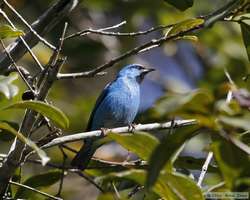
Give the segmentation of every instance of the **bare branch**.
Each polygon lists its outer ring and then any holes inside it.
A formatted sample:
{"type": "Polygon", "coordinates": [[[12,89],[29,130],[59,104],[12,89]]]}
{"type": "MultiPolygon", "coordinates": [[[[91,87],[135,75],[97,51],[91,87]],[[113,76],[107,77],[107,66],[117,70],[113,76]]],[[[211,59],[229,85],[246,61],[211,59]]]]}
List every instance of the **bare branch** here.
{"type": "Polygon", "coordinates": [[[168,25],[162,25],[155,27],[153,27],[149,29],[144,31],[132,32],[108,32],[103,30],[106,28],[100,29],[96,29],[98,30],[92,29],[90,28],[77,33],[71,35],[66,37],[65,39],[70,39],[79,36],[85,36],[91,33],[96,34],[110,36],[117,36],[121,37],[122,36],[129,37],[145,35],[159,30],[171,28],[171,27],[176,24],[172,24],[168,25]]]}
{"type": "Polygon", "coordinates": [[[213,157],[213,152],[209,152],[207,156],[206,160],[203,166],[202,165],[202,170],[197,183],[198,186],[201,187],[203,179],[204,179],[209,165],[213,157]]]}
{"type": "MultiPolygon", "coordinates": [[[[31,25],[32,29],[36,31],[41,36],[45,35],[47,33],[62,20],[65,16],[69,14],[74,7],[78,4],[78,0],[59,0],[53,5],[31,25]]],[[[15,61],[19,60],[27,51],[23,44],[21,40],[17,40],[7,47],[8,51],[9,49],[10,54],[15,61]]],[[[0,74],[7,75],[14,70],[14,69],[10,67],[11,63],[12,63],[10,59],[4,54],[6,53],[2,53],[1,55],[0,53],[0,74]]],[[[23,36],[24,40],[28,43],[31,48],[35,46],[39,41],[39,39],[30,31],[23,36]]]]}
{"type": "Polygon", "coordinates": [[[40,41],[53,50],[57,49],[56,48],[36,32],[24,18],[19,14],[11,4],[9,4],[7,0],[3,0],[4,2],[13,13],[25,24],[28,28],[40,41]]]}
{"type": "MultiPolygon", "coordinates": [[[[9,181],[15,171],[15,170],[20,164],[22,160],[24,155],[23,154],[25,148],[25,144],[24,144],[20,141],[16,139],[13,143],[7,157],[0,168],[0,196],[2,195],[3,196],[6,191],[9,181]]],[[[63,59],[58,59],[58,60],[54,66],[52,66],[48,67],[47,72],[48,72],[38,94],[37,95],[36,100],[41,100],[41,101],[45,100],[49,90],[56,79],[58,71],[63,64],[65,60],[63,59]]],[[[27,110],[25,114],[25,116],[20,128],[20,132],[22,132],[25,136],[29,136],[30,133],[33,127],[33,125],[36,119],[37,113],[34,111],[27,110]]]]}
{"type": "MultiPolygon", "coordinates": [[[[69,79],[84,78],[90,78],[94,76],[90,73],[86,72],[79,72],[77,73],[58,73],[57,78],[58,79],[69,79]]],[[[105,72],[100,72],[94,75],[95,76],[102,76],[108,74],[105,72]]]]}
{"type": "MultiPolygon", "coordinates": [[[[74,34],[68,35],[70,36],[65,37],[65,41],[67,39],[69,39],[79,36],[87,35],[91,33],[91,31],[96,31],[94,30],[90,28],[91,29],[85,29],[87,30],[80,31],[74,34]]],[[[99,31],[103,31],[117,28],[127,23],[125,22],[127,21],[122,21],[121,23],[108,27],[103,28],[96,30],[99,31]]]]}
{"type": "Polygon", "coordinates": [[[38,190],[29,186],[16,182],[12,181],[10,181],[10,183],[17,186],[22,187],[26,189],[30,190],[34,192],[47,197],[51,199],[58,200],[62,200],[62,198],[56,197],[46,193],[38,190]]]}
{"type": "Polygon", "coordinates": [[[117,57],[112,59],[106,63],[101,65],[97,67],[92,70],[84,72],[67,74],[58,74],[58,79],[62,79],[81,78],[93,77],[97,74],[98,74],[104,70],[111,67],[117,63],[133,55],[134,55],[151,50],[152,49],[161,46],[163,43],[176,39],[185,34],[201,28],[203,26],[197,26],[180,33],[166,37],[164,36],[158,39],[154,39],[149,42],[147,42],[140,46],[134,48],[117,57]]]}
{"type": "Polygon", "coordinates": [[[187,33],[191,32],[195,30],[201,29],[204,26],[196,26],[198,27],[194,27],[187,30],[171,36],[167,37],[164,36],[158,39],[154,39],[149,42],[147,42],[140,46],[134,48],[117,57],[112,59],[106,63],[97,67],[94,69],[87,72],[88,76],[94,75],[110,67],[124,59],[136,54],[147,51],[153,48],[158,47],[165,43],[166,42],[173,40],[187,33]]]}
{"type": "MultiPolygon", "coordinates": [[[[93,137],[99,137],[104,135],[103,131],[99,130],[95,130],[97,131],[92,131],[88,132],[78,133],[71,135],[60,137],[57,138],[52,140],[52,141],[41,147],[44,148],[48,148],[59,145],[59,144],[63,144],[67,143],[81,140],[86,138],[93,137]]],[[[163,129],[167,129],[171,128],[171,122],[168,122],[164,123],[158,123],[144,124],[140,124],[136,125],[134,130],[137,131],[147,131],[163,129]]],[[[184,126],[193,125],[197,123],[195,120],[176,120],[174,125],[176,126],[174,127],[180,127],[184,126]]],[[[127,127],[122,127],[110,129],[107,130],[107,135],[109,132],[122,133],[126,133],[130,132],[129,127],[125,126],[127,127]]]]}
{"type": "MultiPolygon", "coordinates": [[[[42,69],[43,71],[43,67],[40,62],[32,51],[27,43],[23,37],[24,36],[19,36],[20,39],[26,48],[28,52],[29,52],[31,56],[39,67],[41,71],[42,69]]],[[[0,13],[11,26],[12,28],[16,29],[15,25],[13,24],[6,14],[2,9],[0,9],[0,13]]]]}
{"type": "Polygon", "coordinates": [[[100,192],[105,193],[104,189],[100,186],[93,180],[82,172],[77,169],[75,171],[76,175],[77,174],[81,177],[83,178],[96,187],[100,192]]]}
{"type": "Polygon", "coordinates": [[[19,67],[18,67],[13,59],[6,48],[4,42],[0,39],[1,44],[5,52],[9,58],[12,62],[12,63],[16,70],[18,72],[22,79],[25,83],[29,89],[29,90],[33,92],[34,96],[36,93],[33,89],[32,87],[28,82],[21,71],[20,71],[19,67]]]}

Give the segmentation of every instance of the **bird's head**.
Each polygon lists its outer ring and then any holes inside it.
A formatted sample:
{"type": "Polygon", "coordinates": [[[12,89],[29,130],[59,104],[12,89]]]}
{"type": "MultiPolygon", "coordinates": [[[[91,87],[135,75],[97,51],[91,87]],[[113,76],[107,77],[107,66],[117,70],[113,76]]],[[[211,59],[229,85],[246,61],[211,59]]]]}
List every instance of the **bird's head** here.
{"type": "Polygon", "coordinates": [[[129,78],[134,79],[138,82],[141,83],[147,73],[148,74],[150,72],[155,71],[155,69],[149,68],[145,68],[144,66],[137,64],[132,64],[128,65],[121,69],[119,73],[118,72],[118,77],[125,77],[129,78]]]}

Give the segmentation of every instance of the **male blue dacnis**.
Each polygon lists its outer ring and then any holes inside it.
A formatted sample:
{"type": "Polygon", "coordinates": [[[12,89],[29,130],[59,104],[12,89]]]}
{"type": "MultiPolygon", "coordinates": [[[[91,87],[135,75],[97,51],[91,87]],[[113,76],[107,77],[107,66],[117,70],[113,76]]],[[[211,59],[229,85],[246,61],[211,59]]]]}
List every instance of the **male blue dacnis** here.
{"type": "MultiPolygon", "coordinates": [[[[140,84],[143,80],[146,74],[155,70],[153,69],[146,68],[141,65],[137,64],[132,64],[126,66],[120,70],[115,80],[110,83],[106,86],[97,100],[94,108],[91,114],[86,131],[97,130],[103,128],[112,128],[129,125],[132,123],[137,114],[139,108],[140,100],[140,84]]],[[[84,140],[84,145],[73,159],[71,165],[80,169],[83,170],[87,167],[89,162],[94,154],[99,145],[94,145],[99,138],[88,138],[84,140]]]]}

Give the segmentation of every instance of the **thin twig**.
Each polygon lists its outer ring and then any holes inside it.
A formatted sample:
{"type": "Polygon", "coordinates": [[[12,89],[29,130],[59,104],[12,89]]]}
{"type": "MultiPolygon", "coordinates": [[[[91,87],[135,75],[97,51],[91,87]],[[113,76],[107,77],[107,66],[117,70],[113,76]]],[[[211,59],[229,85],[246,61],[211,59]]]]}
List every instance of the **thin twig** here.
{"type": "Polygon", "coordinates": [[[60,74],[58,77],[58,79],[68,79],[75,78],[92,77],[106,69],[111,67],[117,63],[131,56],[151,50],[153,48],[159,47],[164,43],[166,42],[180,37],[180,36],[193,31],[201,28],[201,26],[197,26],[177,34],[166,37],[164,36],[158,39],[154,39],[149,42],[147,42],[140,46],[134,48],[117,57],[112,59],[104,64],[101,65],[97,67],[92,70],[84,72],[79,73],[65,74],[66,75],[60,74]]]}
{"type": "Polygon", "coordinates": [[[98,158],[93,157],[92,160],[96,161],[105,165],[108,165],[106,166],[88,166],[87,169],[93,169],[106,168],[119,167],[117,166],[122,167],[130,168],[135,167],[144,167],[148,166],[148,165],[147,161],[139,160],[141,159],[137,160],[127,161],[126,160],[121,162],[118,162],[105,160],[98,158]]]}
{"type": "MultiPolygon", "coordinates": [[[[29,46],[26,42],[22,36],[19,36],[19,37],[23,43],[30,54],[31,56],[39,67],[41,71],[42,69],[43,71],[43,67],[40,62],[32,51],[29,46]]],[[[13,24],[4,11],[0,8],[0,13],[11,26],[12,28],[16,29],[15,25],[13,24]]]]}
{"type": "Polygon", "coordinates": [[[112,182],[112,185],[114,189],[116,196],[118,199],[121,199],[121,195],[119,193],[118,188],[117,190],[116,186],[114,182],[112,182]]]}
{"type": "MultiPolygon", "coordinates": [[[[34,25],[34,29],[42,35],[46,33],[49,30],[62,19],[62,17],[66,15],[78,4],[78,0],[60,0],[49,8],[36,22],[32,24],[32,28],[34,25]]],[[[0,167],[0,196],[4,195],[9,184],[9,180],[13,175],[15,171],[22,161],[20,162],[25,156],[22,156],[25,146],[21,141],[15,140],[12,145],[7,157],[4,161],[0,167]]],[[[39,88],[39,92],[36,99],[43,101],[46,97],[52,85],[56,79],[57,74],[60,68],[64,63],[65,59],[61,58],[63,59],[58,59],[58,62],[52,67],[47,67],[49,68],[43,82],[43,85],[39,88]]],[[[20,130],[25,136],[29,135],[37,115],[38,114],[34,111],[27,110],[25,114],[24,118],[21,124],[20,130]]],[[[9,53],[13,56],[14,60],[21,58],[27,51],[23,44],[20,40],[16,40],[11,46],[12,47],[9,53]]],[[[0,73],[5,75],[9,73],[13,70],[9,66],[11,62],[9,58],[4,54],[0,54],[0,73]]],[[[33,33],[29,32],[24,37],[29,43],[33,47],[39,41],[33,33]]]]}
{"type": "Polygon", "coordinates": [[[100,192],[105,193],[104,189],[100,186],[93,180],[82,172],[77,169],[75,171],[76,175],[77,174],[81,177],[83,178],[96,187],[100,192]]]}
{"type": "Polygon", "coordinates": [[[164,36],[158,39],[154,39],[149,42],[147,42],[140,46],[134,48],[117,57],[112,59],[104,64],[101,65],[97,67],[92,70],[85,72],[85,76],[94,76],[95,74],[100,72],[106,69],[111,67],[115,64],[133,55],[134,55],[153,49],[151,48],[159,47],[164,43],[175,39],[181,37],[179,36],[185,35],[185,34],[201,28],[202,26],[201,24],[200,26],[194,27],[185,31],[172,35],[168,37],[164,36]]]}
{"type": "MultiPolygon", "coordinates": [[[[86,35],[91,33],[90,31],[94,29],[89,28],[91,29],[88,29],[81,31],[78,32],[70,35],[66,37],[65,36],[65,40],[79,36],[86,35]]],[[[122,21],[122,22],[112,26],[99,29],[97,30],[99,31],[103,31],[113,29],[120,27],[125,24],[126,24],[126,21],[122,21]]]]}
{"type": "Polygon", "coordinates": [[[136,185],[129,193],[128,195],[128,199],[132,198],[136,193],[145,188],[144,187],[144,186],[136,185]]]}
{"type": "Polygon", "coordinates": [[[65,39],[65,35],[67,30],[68,24],[69,23],[65,22],[63,30],[60,38],[58,42],[58,45],[55,52],[54,62],[52,62],[52,65],[54,65],[55,61],[56,63],[59,58],[60,52],[61,54],[63,44],[65,39]]]}
{"type": "Polygon", "coordinates": [[[30,91],[32,91],[34,95],[36,95],[36,91],[34,91],[32,87],[23,75],[23,74],[20,70],[18,66],[16,64],[12,57],[9,53],[8,50],[7,50],[5,45],[3,41],[0,39],[1,44],[5,52],[9,58],[12,62],[13,66],[17,69],[16,70],[19,74],[22,79],[25,83],[27,87],[28,87],[30,91]]]}
{"type": "MultiPolygon", "coordinates": [[[[104,135],[103,131],[99,130],[95,130],[97,131],[92,131],[88,132],[78,133],[71,135],[60,137],[54,139],[50,142],[42,147],[43,148],[48,148],[59,145],[59,144],[63,144],[80,140],[87,138],[94,137],[99,137],[104,135]]],[[[167,129],[171,128],[171,123],[173,122],[167,122],[165,123],[157,123],[145,124],[141,124],[135,125],[135,127],[134,131],[147,131],[163,129],[167,129]]],[[[187,126],[196,124],[198,123],[194,120],[176,120],[174,125],[177,127],[187,126]]],[[[129,131],[129,127],[127,126],[123,127],[116,128],[110,129],[108,129],[106,133],[108,134],[109,132],[122,133],[128,133],[129,131]]]]}
{"type": "Polygon", "coordinates": [[[62,170],[61,175],[59,187],[58,192],[56,196],[59,196],[60,198],[61,194],[63,187],[64,177],[65,171],[65,167],[66,161],[68,157],[66,153],[64,152],[63,147],[59,146],[59,148],[63,156],[62,170]]]}
{"type": "Polygon", "coordinates": [[[153,32],[156,31],[164,29],[171,28],[171,27],[176,24],[171,24],[167,25],[162,25],[155,27],[153,27],[149,29],[144,31],[132,32],[111,32],[103,31],[103,29],[99,29],[95,30],[96,29],[91,29],[91,28],[80,32],[82,33],[79,35],[79,33],[74,35],[74,34],[67,37],[66,39],[69,39],[75,37],[80,36],[84,36],[90,34],[90,33],[102,35],[109,36],[117,36],[121,37],[122,36],[129,37],[145,35],[153,32]]]}
{"type": "Polygon", "coordinates": [[[85,78],[89,78],[97,76],[102,76],[108,74],[105,72],[100,72],[94,75],[94,76],[88,73],[84,72],[79,72],[75,73],[58,73],[57,78],[58,80],[67,79],[85,78]]]}
{"type": "Polygon", "coordinates": [[[9,4],[7,0],[3,0],[4,2],[9,8],[14,14],[15,12],[15,14],[28,28],[39,40],[53,50],[54,50],[57,48],[51,44],[36,32],[29,24],[15,9],[11,4],[9,4]]]}
{"type": "Polygon", "coordinates": [[[225,182],[224,181],[219,183],[215,185],[214,185],[207,189],[208,190],[204,193],[207,193],[212,192],[212,191],[225,185],[225,182]]]}
{"type": "Polygon", "coordinates": [[[197,183],[198,186],[201,187],[202,182],[205,177],[208,167],[213,157],[213,152],[210,151],[207,156],[206,160],[203,166],[202,165],[202,170],[197,183]]]}
{"type": "Polygon", "coordinates": [[[46,193],[38,190],[29,186],[21,184],[22,183],[18,183],[13,181],[9,181],[10,183],[11,184],[19,186],[32,191],[39,194],[47,197],[51,199],[58,200],[62,200],[62,198],[56,197],[46,193]]]}
{"type": "MultiPolygon", "coordinates": [[[[59,22],[63,20],[65,16],[66,16],[78,5],[79,1],[80,0],[57,0],[55,3],[48,7],[49,8],[37,18],[31,25],[31,26],[39,35],[44,37],[44,35],[51,31],[59,22]]],[[[16,61],[23,57],[23,55],[28,51],[26,50],[28,49],[24,48],[24,45],[21,40],[16,40],[13,42],[7,47],[14,60],[16,61]]],[[[11,61],[9,59],[4,53],[0,53],[0,74],[3,75],[7,75],[15,70],[11,65],[11,61]]],[[[23,37],[27,43],[28,43],[31,48],[35,46],[40,40],[30,31],[26,33],[23,37]]]]}

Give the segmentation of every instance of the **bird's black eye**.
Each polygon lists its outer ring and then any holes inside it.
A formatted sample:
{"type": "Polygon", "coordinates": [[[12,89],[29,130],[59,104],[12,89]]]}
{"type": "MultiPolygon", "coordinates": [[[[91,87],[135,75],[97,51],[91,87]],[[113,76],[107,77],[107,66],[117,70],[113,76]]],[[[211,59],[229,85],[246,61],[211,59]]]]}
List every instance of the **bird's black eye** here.
{"type": "Polygon", "coordinates": [[[137,69],[141,70],[145,68],[139,65],[137,65],[137,69]]]}

